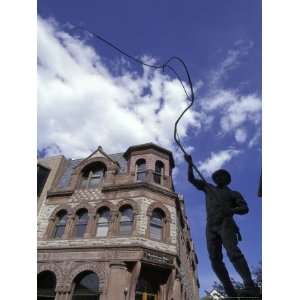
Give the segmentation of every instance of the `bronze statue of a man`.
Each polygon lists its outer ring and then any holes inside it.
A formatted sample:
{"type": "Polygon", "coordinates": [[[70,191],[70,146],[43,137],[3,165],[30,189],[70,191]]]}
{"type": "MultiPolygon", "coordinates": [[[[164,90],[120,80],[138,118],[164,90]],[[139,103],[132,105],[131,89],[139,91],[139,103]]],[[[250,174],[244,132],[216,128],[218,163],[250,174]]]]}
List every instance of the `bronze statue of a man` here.
{"type": "Polygon", "coordinates": [[[256,290],[248,265],[241,251],[238,246],[238,240],[241,240],[239,230],[233,218],[233,214],[246,214],[249,210],[247,204],[240,193],[236,191],[232,191],[228,186],[231,181],[231,176],[226,170],[222,169],[213,173],[212,178],[216,186],[195,178],[193,173],[192,158],[190,155],[185,155],[185,159],[188,163],[188,179],[196,188],[202,191],[206,194],[206,204],[207,220],[206,231],[207,247],[212,267],[215,273],[223,285],[226,293],[230,297],[238,297],[237,293],[233,286],[226,268],[223,262],[222,245],[226,250],[229,258],[236,270],[242,278],[244,283],[245,289],[250,290],[256,290]]]}

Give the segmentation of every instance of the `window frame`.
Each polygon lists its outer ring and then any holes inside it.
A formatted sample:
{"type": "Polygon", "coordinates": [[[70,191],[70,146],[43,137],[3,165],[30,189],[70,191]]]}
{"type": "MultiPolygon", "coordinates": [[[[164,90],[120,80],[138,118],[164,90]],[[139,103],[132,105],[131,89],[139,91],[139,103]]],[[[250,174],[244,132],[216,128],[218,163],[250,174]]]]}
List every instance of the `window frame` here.
{"type": "Polygon", "coordinates": [[[163,184],[163,180],[164,174],[165,166],[163,162],[159,160],[158,159],[155,163],[155,170],[153,174],[153,179],[154,183],[161,185],[163,184]]]}
{"type": "Polygon", "coordinates": [[[146,171],[147,173],[146,166],[146,160],[143,158],[139,158],[135,163],[135,178],[136,182],[145,182],[146,180],[146,171]],[[141,170],[138,168],[142,168],[140,167],[143,166],[143,169],[141,170]],[[140,175],[142,178],[143,179],[139,179],[140,175]]]}
{"type": "Polygon", "coordinates": [[[118,231],[119,235],[124,236],[128,236],[132,235],[134,231],[135,219],[135,215],[134,210],[132,206],[128,204],[128,205],[125,204],[119,208],[119,214],[118,227],[118,231]],[[133,218],[129,221],[122,221],[123,211],[127,210],[125,209],[130,209],[132,212],[131,218],[133,218]],[[130,231],[126,232],[122,232],[121,227],[122,229],[122,223],[127,223],[131,224],[131,227],[130,231]]]}
{"type": "Polygon", "coordinates": [[[62,209],[57,212],[55,216],[55,220],[53,228],[51,237],[54,239],[62,239],[66,232],[66,229],[68,221],[68,212],[64,209],[62,209]],[[56,233],[58,232],[57,228],[60,227],[64,227],[64,228],[63,232],[61,236],[57,236],[56,233]],[[65,219],[65,220],[64,224],[60,224],[60,222],[64,217],[65,219]],[[62,216],[58,216],[61,214],[62,214],[62,216]]]}
{"type": "Polygon", "coordinates": [[[150,214],[149,227],[149,238],[154,240],[161,241],[165,241],[165,237],[166,233],[165,234],[166,228],[166,224],[165,226],[166,220],[166,215],[164,211],[160,208],[159,209],[158,207],[153,209],[151,215],[150,214]],[[153,221],[155,212],[159,212],[161,215],[161,225],[159,225],[154,222],[153,221]],[[154,227],[155,229],[160,228],[160,238],[156,238],[151,229],[154,227]]]}
{"type": "Polygon", "coordinates": [[[80,175],[79,186],[78,184],[79,189],[93,189],[98,188],[103,181],[106,175],[107,169],[106,165],[102,162],[94,162],[84,167],[82,171],[81,170],[80,175]],[[99,183],[98,181],[95,185],[91,183],[94,181],[93,180],[99,178],[99,183]],[[97,176],[97,171],[102,171],[97,176]],[[86,172],[89,175],[85,176],[86,172]],[[99,168],[96,167],[100,166],[99,167],[99,168]],[[82,183],[86,182],[85,183],[85,184],[82,183]]]}
{"type": "Polygon", "coordinates": [[[112,218],[112,213],[110,208],[105,206],[101,206],[103,207],[98,208],[96,215],[96,222],[95,237],[98,238],[105,238],[109,236],[110,236],[111,229],[110,226],[112,218]],[[97,235],[99,227],[106,227],[104,226],[99,226],[99,223],[100,224],[106,224],[107,228],[107,232],[105,236],[97,235]],[[107,222],[99,222],[101,216],[101,212],[104,212],[102,211],[107,211],[109,212],[109,216],[107,220],[107,222]]]}
{"type": "Polygon", "coordinates": [[[73,232],[72,236],[77,239],[84,238],[86,234],[88,229],[88,225],[90,220],[88,209],[84,208],[80,208],[82,209],[77,210],[75,216],[75,220],[73,228],[73,232]],[[78,232],[77,229],[78,228],[83,225],[85,225],[85,229],[83,234],[81,235],[83,236],[78,236],[77,233],[78,232]],[[87,221],[80,223],[81,216],[80,218],[79,214],[81,211],[85,211],[84,212],[82,215],[86,214],[87,216],[85,220],[87,221]]]}
{"type": "MultiPolygon", "coordinates": [[[[92,274],[96,276],[96,282],[97,288],[95,289],[93,294],[90,294],[91,297],[97,297],[98,300],[101,294],[99,277],[97,273],[93,271],[86,270],[77,274],[73,280],[72,284],[72,288],[70,296],[70,299],[75,300],[76,300],[77,297],[81,297],[82,295],[82,293],[85,289],[78,289],[77,291],[77,285],[78,283],[80,287],[80,283],[84,278],[84,277],[89,275],[92,274]],[[80,292],[77,294],[76,296],[76,292],[80,292]]],[[[91,291],[88,289],[86,289],[87,291],[91,291]]]]}

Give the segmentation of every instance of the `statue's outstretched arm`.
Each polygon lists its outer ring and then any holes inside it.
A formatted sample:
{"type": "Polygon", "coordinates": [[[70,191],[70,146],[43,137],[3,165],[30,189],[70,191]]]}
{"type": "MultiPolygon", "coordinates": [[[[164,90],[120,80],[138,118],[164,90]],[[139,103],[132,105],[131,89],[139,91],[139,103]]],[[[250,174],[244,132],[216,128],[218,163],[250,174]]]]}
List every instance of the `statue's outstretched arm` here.
{"type": "Polygon", "coordinates": [[[197,179],[196,179],[194,175],[193,170],[192,164],[189,164],[188,169],[188,180],[198,189],[203,191],[206,184],[203,180],[197,179]]]}

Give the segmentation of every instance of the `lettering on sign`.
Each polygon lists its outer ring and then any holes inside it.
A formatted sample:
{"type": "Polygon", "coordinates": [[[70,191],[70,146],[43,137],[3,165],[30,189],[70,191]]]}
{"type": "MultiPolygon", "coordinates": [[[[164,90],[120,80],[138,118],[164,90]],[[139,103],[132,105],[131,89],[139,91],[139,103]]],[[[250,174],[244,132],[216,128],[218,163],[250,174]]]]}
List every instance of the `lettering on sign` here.
{"type": "Polygon", "coordinates": [[[161,254],[157,252],[151,251],[144,251],[144,254],[143,259],[150,262],[159,264],[163,264],[172,265],[173,260],[171,256],[165,254],[161,254]]]}

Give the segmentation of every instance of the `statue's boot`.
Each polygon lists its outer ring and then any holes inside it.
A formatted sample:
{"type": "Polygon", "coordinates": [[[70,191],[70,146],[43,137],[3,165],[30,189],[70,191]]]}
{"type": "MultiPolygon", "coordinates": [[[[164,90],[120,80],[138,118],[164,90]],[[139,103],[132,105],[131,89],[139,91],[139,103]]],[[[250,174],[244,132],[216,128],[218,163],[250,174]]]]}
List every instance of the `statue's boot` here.
{"type": "Polygon", "coordinates": [[[228,297],[237,297],[237,293],[233,286],[231,281],[227,270],[223,262],[224,261],[212,261],[212,267],[215,273],[219,279],[223,286],[226,293],[228,297]]]}
{"type": "Polygon", "coordinates": [[[234,267],[238,273],[239,273],[243,280],[245,288],[255,288],[255,285],[252,279],[250,270],[244,256],[239,256],[241,257],[236,258],[233,260],[231,260],[234,267]]]}
{"type": "Polygon", "coordinates": [[[261,299],[261,292],[259,288],[257,287],[246,287],[242,289],[237,291],[239,297],[250,297],[254,299],[261,299]]]}

